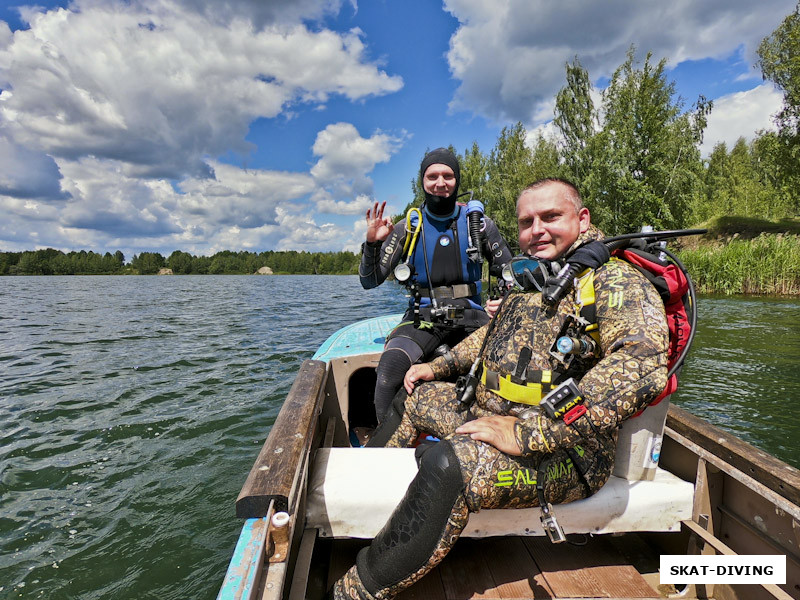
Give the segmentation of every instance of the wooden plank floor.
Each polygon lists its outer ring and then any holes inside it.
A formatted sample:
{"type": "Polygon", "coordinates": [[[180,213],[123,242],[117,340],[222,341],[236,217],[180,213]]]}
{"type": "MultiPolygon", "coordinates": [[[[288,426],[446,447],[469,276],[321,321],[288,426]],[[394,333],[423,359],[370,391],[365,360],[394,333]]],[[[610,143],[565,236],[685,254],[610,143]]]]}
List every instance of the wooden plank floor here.
{"type": "MultiPolygon", "coordinates": [[[[399,596],[397,600],[456,600],[594,598],[643,598],[658,599],[659,595],[607,540],[600,536],[589,538],[585,545],[565,544],[553,545],[544,537],[519,538],[513,537],[488,538],[479,540],[462,538],[441,564],[424,578],[399,596]]],[[[368,542],[351,540],[340,544],[332,553],[329,575],[329,586],[354,563],[356,552],[368,542]]]]}

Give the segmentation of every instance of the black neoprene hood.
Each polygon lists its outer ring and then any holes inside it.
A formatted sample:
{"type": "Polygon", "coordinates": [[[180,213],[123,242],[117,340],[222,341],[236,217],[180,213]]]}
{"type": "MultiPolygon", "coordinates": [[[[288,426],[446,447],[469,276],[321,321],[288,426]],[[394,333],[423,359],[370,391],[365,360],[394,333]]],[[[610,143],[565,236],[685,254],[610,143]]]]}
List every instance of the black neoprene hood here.
{"type": "Polygon", "coordinates": [[[434,214],[443,215],[450,214],[454,208],[460,182],[460,166],[457,158],[449,149],[441,147],[433,150],[426,154],[421,163],[420,170],[420,183],[424,188],[423,181],[425,172],[431,165],[438,164],[443,164],[451,168],[455,174],[456,184],[452,194],[446,198],[432,195],[425,192],[426,203],[428,207],[434,214]]]}

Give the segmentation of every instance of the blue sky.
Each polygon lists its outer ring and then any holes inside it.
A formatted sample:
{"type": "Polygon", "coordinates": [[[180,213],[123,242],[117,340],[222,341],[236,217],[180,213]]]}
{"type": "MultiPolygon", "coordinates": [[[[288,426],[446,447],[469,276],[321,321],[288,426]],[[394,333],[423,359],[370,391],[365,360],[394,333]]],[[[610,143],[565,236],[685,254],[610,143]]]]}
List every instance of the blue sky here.
{"type": "Polygon", "coordinates": [[[570,1],[532,0],[373,0],[78,0],[74,2],[37,2],[34,9],[13,0],[0,2],[0,250],[13,251],[49,247],[65,250],[123,251],[128,258],[141,251],[211,253],[221,250],[356,250],[364,234],[364,212],[375,200],[386,201],[395,214],[410,200],[410,182],[426,149],[451,144],[462,152],[474,142],[489,153],[503,127],[522,122],[530,132],[550,132],[554,96],[564,84],[564,64],[577,56],[601,89],[633,43],[642,58],[646,52],[668,60],[669,76],[688,107],[701,94],[715,101],[702,151],[771,126],[770,116],[780,107],[781,95],[754,70],[756,47],[796,6],[787,0],[715,0],[662,3],[651,0],[570,1]]]}

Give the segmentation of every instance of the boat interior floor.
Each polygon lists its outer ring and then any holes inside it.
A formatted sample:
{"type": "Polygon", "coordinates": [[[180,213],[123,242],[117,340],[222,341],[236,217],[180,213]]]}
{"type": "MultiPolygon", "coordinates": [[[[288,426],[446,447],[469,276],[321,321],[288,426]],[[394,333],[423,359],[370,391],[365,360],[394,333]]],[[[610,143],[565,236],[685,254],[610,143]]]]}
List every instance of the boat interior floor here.
{"type": "MultiPolygon", "coordinates": [[[[545,537],[500,537],[477,539],[461,538],[442,563],[422,579],[398,596],[398,600],[538,599],[635,598],[663,598],[679,592],[672,586],[661,586],[658,581],[658,557],[638,534],[594,536],[571,535],[568,543],[554,545],[545,537]]],[[[369,541],[352,539],[348,540],[320,540],[327,548],[329,559],[325,587],[329,588],[355,562],[356,554],[369,541]]]]}

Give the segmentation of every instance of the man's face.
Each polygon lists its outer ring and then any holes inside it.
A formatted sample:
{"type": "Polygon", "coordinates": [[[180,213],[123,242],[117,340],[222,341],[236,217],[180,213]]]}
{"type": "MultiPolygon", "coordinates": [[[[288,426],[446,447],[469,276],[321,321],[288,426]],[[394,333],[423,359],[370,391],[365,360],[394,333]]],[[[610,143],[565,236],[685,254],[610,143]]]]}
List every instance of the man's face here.
{"type": "Polygon", "coordinates": [[[517,211],[519,234],[519,244],[522,251],[536,257],[553,260],[559,258],[566,252],[579,236],[589,228],[590,218],[589,211],[585,207],[577,211],[568,194],[568,188],[561,183],[553,182],[525,192],[518,198],[517,211]]]}
{"type": "Polygon", "coordinates": [[[423,188],[429,194],[447,198],[452,194],[456,186],[456,179],[455,174],[452,168],[443,164],[433,164],[426,169],[423,178],[423,188]]]}

